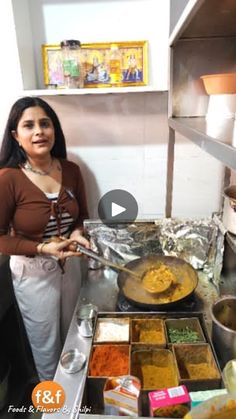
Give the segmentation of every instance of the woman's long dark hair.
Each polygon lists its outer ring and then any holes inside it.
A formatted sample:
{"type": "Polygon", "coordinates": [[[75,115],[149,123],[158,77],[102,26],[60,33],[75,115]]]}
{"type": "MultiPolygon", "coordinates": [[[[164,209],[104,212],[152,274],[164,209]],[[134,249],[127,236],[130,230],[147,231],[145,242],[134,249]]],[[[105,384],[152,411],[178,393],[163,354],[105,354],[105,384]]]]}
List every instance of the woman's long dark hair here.
{"type": "Polygon", "coordinates": [[[53,124],[55,133],[55,142],[53,147],[51,151],[51,156],[58,158],[62,158],[66,159],[67,156],[66,151],[65,138],[58,118],[54,110],[50,106],[47,102],[38,97],[23,97],[15,102],[11,109],[8,119],[3,138],[0,154],[0,168],[7,167],[18,167],[22,164],[27,160],[27,156],[23,149],[14,138],[11,131],[17,131],[17,127],[23,113],[27,108],[32,107],[39,106],[44,110],[46,114],[51,120],[53,124]]]}

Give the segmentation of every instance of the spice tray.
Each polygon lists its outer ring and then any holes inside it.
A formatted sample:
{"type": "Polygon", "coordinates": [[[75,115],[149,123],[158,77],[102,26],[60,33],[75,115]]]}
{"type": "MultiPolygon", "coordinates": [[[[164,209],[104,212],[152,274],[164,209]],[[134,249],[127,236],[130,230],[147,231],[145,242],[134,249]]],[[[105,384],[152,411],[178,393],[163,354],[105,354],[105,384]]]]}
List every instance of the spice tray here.
{"type": "Polygon", "coordinates": [[[221,373],[218,362],[202,313],[196,312],[189,313],[183,312],[165,312],[145,313],[139,313],[99,313],[94,333],[82,403],[81,406],[91,406],[91,414],[104,414],[103,390],[108,377],[114,377],[124,375],[132,375],[138,377],[141,382],[140,406],[141,410],[139,416],[149,416],[148,392],[167,387],[175,387],[184,383],[189,391],[216,389],[223,386],[221,373]],[[118,324],[125,326],[119,329],[119,336],[111,329],[118,324]],[[104,324],[107,332],[103,333],[102,326],[104,324]],[[111,326],[110,331],[107,325],[111,326]]]}

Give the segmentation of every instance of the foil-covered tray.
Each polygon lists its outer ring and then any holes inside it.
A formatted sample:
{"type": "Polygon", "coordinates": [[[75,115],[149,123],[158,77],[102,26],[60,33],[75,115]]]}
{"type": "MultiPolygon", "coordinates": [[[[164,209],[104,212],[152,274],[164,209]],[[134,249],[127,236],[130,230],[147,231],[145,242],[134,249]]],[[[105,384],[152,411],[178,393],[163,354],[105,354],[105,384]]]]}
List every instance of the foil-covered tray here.
{"type": "MultiPolygon", "coordinates": [[[[192,265],[195,269],[203,271],[214,284],[218,287],[220,280],[220,275],[223,261],[224,239],[225,230],[218,214],[213,214],[212,217],[200,219],[175,219],[165,218],[152,221],[137,221],[132,224],[125,223],[112,226],[106,226],[101,222],[96,220],[92,221],[87,219],[84,223],[85,231],[90,238],[92,249],[101,255],[116,263],[125,264],[138,258],[151,255],[162,255],[179,257],[192,265]]],[[[96,269],[101,266],[97,261],[89,260],[89,268],[96,269]]]]}

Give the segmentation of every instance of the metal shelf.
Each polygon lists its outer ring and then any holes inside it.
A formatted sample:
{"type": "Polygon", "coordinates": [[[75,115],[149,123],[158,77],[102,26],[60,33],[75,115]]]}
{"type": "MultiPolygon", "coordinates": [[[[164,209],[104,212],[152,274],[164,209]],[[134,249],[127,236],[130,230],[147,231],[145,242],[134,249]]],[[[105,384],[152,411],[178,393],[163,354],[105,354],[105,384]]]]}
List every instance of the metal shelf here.
{"type": "Polygon", "coordinates": [[[174,130],[186,137],[197,145],[202,149],[220,161],[226,166],[236,171],[236,148],[232,146],[233,142],[236,144],[236,125],[234,119],[226,119],[221,121],[215,122],[212,124],[203,117],[180,117],[176,118],[172,117],[169,120],[169,126],[174,130]]]}
{"type": "Polygon", "coordinates": [[[204,119],[208,108],[208,98],[199,77],[204,74],[231,73],[236,71],[235,56],[235,46],[236,28],[235,24],[236,14],[236,0],[189,0],[182,13],[169,38],[170,54],[170,68],[169,121],[168,162],[167,173],[166,216],[171,217],[172,206],[174,162],[175,132],[178,132],[222,163],[225,167],[224,186],[228,185],[230,170],[236,170],[236,125],[234,119],[220,120],[216,118],[212,121],[204,119]]]}
{"type": "Polygon", "coordinates": [[[236,4],[235,0],[229,0],[225,1],[219,0],[189,0],[185,8],[170,37],[170,46],[172,46],[179,40],[215,37],[229,37],[236,36],[235,17],[236,19],[236,4]]]}

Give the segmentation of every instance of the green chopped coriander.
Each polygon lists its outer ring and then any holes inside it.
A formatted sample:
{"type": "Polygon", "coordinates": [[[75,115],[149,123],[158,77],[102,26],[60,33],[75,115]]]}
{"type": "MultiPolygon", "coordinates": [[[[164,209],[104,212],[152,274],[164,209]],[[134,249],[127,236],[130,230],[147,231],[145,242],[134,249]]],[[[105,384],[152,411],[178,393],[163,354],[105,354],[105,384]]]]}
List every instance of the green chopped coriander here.
{"type": "Polygon", "coordinates": [[[187,326],[185,327],[180,329],[176,329],[171,327],[168,329],[169,338],[171,343],[192,343],[196,342],[200,340],[198,333],[187,326]]]}

